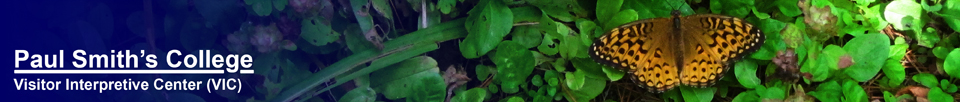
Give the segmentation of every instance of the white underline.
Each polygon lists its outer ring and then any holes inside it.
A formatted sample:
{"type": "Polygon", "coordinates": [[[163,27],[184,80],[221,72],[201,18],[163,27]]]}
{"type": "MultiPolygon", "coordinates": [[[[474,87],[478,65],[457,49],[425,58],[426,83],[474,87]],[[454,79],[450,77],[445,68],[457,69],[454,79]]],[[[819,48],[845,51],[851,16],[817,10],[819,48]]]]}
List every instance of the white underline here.
{"type": "MultiPolygon", "coordinates": [[[[14,74],[227,74],[225,70],[167,70],[96,70],[92,69],[90,70],[14,70],[14,74]]],[[[242,74],[254,74],[254,70],[238,70],[242,74]]]]}

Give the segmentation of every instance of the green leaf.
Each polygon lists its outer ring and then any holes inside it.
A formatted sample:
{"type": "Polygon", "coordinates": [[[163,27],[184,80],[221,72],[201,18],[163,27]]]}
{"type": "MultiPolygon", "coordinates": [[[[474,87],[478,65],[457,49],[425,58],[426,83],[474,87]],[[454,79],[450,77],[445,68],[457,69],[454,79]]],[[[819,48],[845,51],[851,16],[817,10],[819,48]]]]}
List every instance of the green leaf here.
{"type": "Polygon", "coordinates": [[[322,46],[332,42],[336,41],[340,38],[340,34],[335,32],[327,25],[322,23],[323,20],[324,22],[324,18],[320,17],[315,18],[311,19],[306,19],[301,23],[302,27],[301,28],[301,32],[300,36],[305,40],[311,44],[315,46],[322,46]]]}
{"type": "Polygon", "coordinates": [[[583,45],[580,39],[580,37],[574,36],[564,36],[563,40],[561,40],[561,44],[558,48],[560,53],[561,57],[570,59],[577,58],[583,58],[588,56],[581,56],[581,54],[585,54],[587,51],[587,46],[583,45]]]}
{"type": "Polygon", "coordinates": [[[943,69],[947,74],[956,78],[960,78],[960,48],[957,48],[950,52],[945,59],[943,66],[944,69],[943,69]]]}
{"type": "Polygon", "coordinates": [[[503,42],[499,44],[497,48],[497,52],[490,58],[497,66],[498,73],[496,77],[503,80],[501,84],[505,92],[510,93],[516,92],[513,90],[517,85],[526,84],[526,79],[533,71],[535,64],[534,60],[532,53],[530,53],[521,45],[515,41],[508,41],[503,42]]]}
{"type": "Polygon", "coordinates": [[[377,95],[376,97],[376,93],[372,88],[366,87],[360,87],[352,90],[343,95],[339,100],[343,101],[356,102],[372,102],[376,101],[377,95]]]}
{"type": "MultiPolygon", "coordinates": [[[[385,0],[372,0],[370,1],[373,7],[379,14],[388,19],[393,19],[393,12],[392,8],[389,3],[390,3],[389,1],[385,0]]],[[[287,0],[283,0],[285,1],[287,0]]],[[[444,0],[440,0],[442,1],[444,0]]],[[[446,14],[445,12],[444,14],[446,14]]]]}
{"type": "MultiPolygon", "coordinates": [[[[769,60],[776,56],[777,51],[782,51],[780,50],[786,49],[787,46],[781,38],[781,33],[780,35],[781,30],[785,28],[787,25],[786,23],[773,19],[766,19],[759,22],[759,27],[766,37],[766,40],[759,50],[750,55],[751,58],[763,60],[769,60]]],[[[798,33],[792,33],[788,32],[787,34],[800,34],[798,33]]]]}
{"type": "Polygon", "coordinates": [[[760,99],[756,92],[754,90],[750,90],[748,91],[739,93],[732,101],[733,102],[755,102],[760,101],[760,99]]]}
{"type": "MultiPolygon", "coordinates": [[[[446,90],[445,88],[446,87],[445,83],[433,83],[427,84],[418,81],[424,80],[435,79],[432,77],[439,77],[440,72],[436,61],[430,57],[423,56],[419,57],[411,58],[390,66],[385,69],[378,70],[371,73],[370,76],[371,87],[377,92],[379,92],[389,99],[396,99],[408,97],[410,96],[407,94],[419,91],[427,91],[425,90],[415,90],[417,87],[425,85],[438,86],[434,88],[444,87],[442,90],[446,90]]],[[[443,81],[441,77],[439,81],[443,81]]],[[[430,91],[436,91],[435,89],[430,91]]]]}
{"type": "MultiPolygon", "coordinates": [[[[604,80],[592,78],[587,77],[586,79],[585,77],[582,83],[591,83],[582,85],[579,90],[571,90],[570,93],[574,96],[577,101],[578,102],[586,102],[595,98],[603,92],[603,91],[606,86],[606,81],[604,80]]],[[[564,95],[559,95],[559,94],[555,96],[564,96],[569,100],[574,100],[570,98],[572,97],[568,97],[564,95]]],[[[559,93],[562,94],[564,93],[559,93]]]]}
{"type": "Polygon", "coordinates": [[[558,50],[558,46],[561,44],[558,44],[559,39],[555,37],[551,34],[544,34],[543,37],[543,39],[539,46],[537,46],[538,51],[546,55],[555,55],[559,52],[558,50]]]}
{"type": "Polygon", "coordinates": [[[841,89],[842,87],[835,81],[829,81],[827,82],[821,83],[821,84],[817,86],[817,91],[813,91],[806,93],[816,98],[821,101],[830,102],[840,102],[841,96],[841,89]]]}
{"type": "MultiPolygon", "coordinates": [[[[250,2],[245,2],[249,5],[250,5],[254,12],[259,16],[266,16],[270,15],[274,8],[270,1],[272,0],[254,0],[250,2]]],[[[251,1],[249,0],[243,0],[246,1],[251,1]]]]}
{"type": "Polygon", "coordinates": [[[582,71],[576,71],[572,73],[565,73],[565,82],[568,88],[569,88],[572,90],[580,90],[580,88],[582,88],[585,82],[584,81],[586,78],[586,76],[584,72],[582,71]]]}
{"type": "Polygon", "coordinates": [[[803,13],[800,9],[797,4],[798,2],[798,0],[779,0],[776,2],[780,5],[778,6],[777,6],[781,12],[785,15],[789,17],[792,17],[797,16],[803,13]]]}
{"type": "Polygon", "coordinates": [[[619,26],[626,23],[638,20],[638,12],[632,9],[628,9],[626,10],[620,11],[620,12],[613,16],[610,20],[611,21],[605,22],[605,23],[603,28],[607,29],[611,29],[615,27],[619,26]]]}
{"type": "Polygon", "coordinates": [[[896,97],[891,93],[888,91],[883,91],[883,98],[885,102],[896,102],[898,101],[897,97],[896,97]]]}
{"type": "Polygon", "coordinates": [[[757,64],[752,60],[747,59],[736,63],[735,66],[735,71],[736,77],[740,84],[749,89],[751,89],[757,87],[763,87],[759,84],[761,83],[760,79],[756,76],[757,68],[757,64]]]}
{"type": "Polygon", "coordinates": [[[506,99],[507,101],[505,102],[526,102],[522,99],[524,98],[513,96],[515,97],[510,97],[506,99]]]}
{"type": "Polygon", "coordinates": [[[849,67],[845,69],[845,73],[854,79],[861,82],[865,82],[873,78],[879,71],[884,61],[888,56],[890,48],[889,46],[890,44],[888,37],[886,35],[877,33],[872,33],[860,36],[859,36],[852,39],[842,48],[848,52],[857,52],[855,53],[849,53],[854,61],[854,64],[849,67]]]}
{"type": "Polygon", "coordinates": [[[718,90],[714,87],[702,88],[696,88],[685,86],[680,86],[680,91],[682,95],[684,101],[691,102],[709,102],[713,99],[714,93],[718,90]]]}
{"type": "Polygon", "coordinates": [[[618,13],[621,9],[621,7],[624,1],[622,0],[599,0],[595,3],[597,4],[596,9],[597,20],[602,23],[607,23],[605,22],[609,20],[614,18],[611,18],[618,13]]]}
{"type": "Polygon", "coordinates": [[[890,22],[895,29],[900,30],[907,30],[910,28],[906,25],[921,26],[923,25],[914,25],[919,24],[919,20],[923,12],[920,12],[922,9],[921,5],[911,0],[895,0],[887,5],[883,14],[886,21],[890,22]],[[916,21],[903,21],[906,16],[916,21]]]}
{"type": "Polygon", "coordinates": [[[594,22],[586,19],[578,19],[576,22],[576,27],[580,30],[579,35],[581,40],[585,46],[589,46],[594,43],[593,42],[594,38],[592,33],[593,33],[597,26],[594,22]]]}
{"type": "Polygon", "coordinates": [[[626,73],[620,70],[616,69],[615,69],[609,66],[600,66],[603,68],[602,70],[607,76],[611,81],[617,81],[623,78],[625,74],[626,73]]]}
{"type": "Polygon", "coordinates": [[[928,91],[927,95],[929,96],[927,96],[930,101],[931,102],[952,102],[954,98],[948,93],[943,92],[941,88],[937,87],[933,87],[928,91]],[[929,98],[929,97],[933,97],[934,98],[929,98]]]}
{"type": "Polygon", "coordinates": [[[466,23],[468,27],[468,32],[470,33],[463,41],[460,46],[461,54],[466,58],[470,59],[479,57],[494,49],[499,42],[510,32],[513,22],[513,14],[508,7],[498,0],[492,0],[486,4],[482,12],[478,15],[474,15],[472,14],[467,18],[470,23],[466,23]]]}
{"type": "Polygon", "coordinates": [[[753,8],[751,9],[754,14],[755,14],[757,18],[761,19],[765,19],[770,18],[770,15],[769,14],[758,11],[757,10],[756,8],[753,8]]]}
{"type": "Polygon", "coordinates": [[[894,86],[898,86],[905,80],[906,76],[905,68],[902,66],[899,59],[889,58],[891,59],[886,60],[886,61],[883,67],[883,71],[885,76],[890,79],[888,82],[889,85],[894,86]]]}
{"type": "Polygon", "coordinates": [[[830,44],[832,45],[827,45],[822,51],[820,55],[817,60],[820,61],[819,66],[824,66],[833,70],[839,69],[838,64],[841,57],[848,54],[848,53],[838,46],[834,45],[830,44]]]}
{"type": "Polygon", "coordinates": [[[848,80],[849,81],[844,81],[843,88],[843,95],[844,97],[843,102],[866,102],[868,101],[866,93],[863,89],[857,82],[848,80]]]}
{"type": "Polygon", "coordinates": [[[475,67],[475,71],[477,76],[477,78],[481,81],[487,80],[485,79],[491,74],[490,72],[492,68],[493,70],[493,68],[480,64],[479,64],[475,67]]]}
{"type": "Polygon", "coordinates": [[[279,11],[283,11],[288,3],[288,0],[271,0],[269,1],[273,1],[273,7],[274,7],[279,11]]]}
{"type": "Polygon", "coordinates": [[[544,82],[543,81],[542,77],[539,75],[534,75],[532,79],[531,80],[531,81],[534,86],[538,86],[538,87],[542,85],[543,85],[544,82]]]}
{"type": "Polygon", "coordinates": [[[939,85],[937,80],[935,76],[933,74],[927,73],[919,73],[921,74],[917,74],[912,77],[913,80],[927,87],[936,87],[939,85]]]}
{"type": "Polygon", "coordinates": [[[456,8],[456,0],[439,0],[437,3],[437,5],[440,10],[443,14],[449,14],[452,10],[452,9],[456,8]]]}
{"type": "Polygon", "coordinates": [[[492,93],[498,93],[499,89],[497,85],[498,84],[491,84],[488,86],[488,90],[492,93]]]}
{"type": "Polygon", "coordinates": [[[937,46],[932,49],[932,54],[933,52],[934,56],[940,59],[946,59],[947,56],[951,53],[954,48],[953,48],[949,46],[937,46]]]}
{"type": "Polygon", "coordinates": [[[541,43],[543,39],[543,35],[538,27],[526,26],[519,26],[513,29],[511,33],[512,37],[513,40],[518,42],[526,48],[532,48],[537,46],[541,43]]]}
{"type": "Polygon", "coordinates": [[[942,87],[944,91],[949,92],[947,93],[952,93],[956,91],[957,91],[957,86],[956,86],[952,84],[948,81],[945,79],[944,79],[940,81],[940,87],[942,87]]]}
{"type": "Polygon", "coordinates": [[[760,99],[763,100],[782,100],[786,98],[786,92],[782,89],[778,87],[771,87],[767,88],[760,86],[762,87],[757,87],[757,94],[759,94],[760,99]]]}
{"type": "Polygon", "coordinates": [[[956,31],[960,31],[960,2],[950,1],[944,3],[944,8],[945,9],[941,10],[942,16],[943,14],[945,18],[954,18],[952,19],[943,19],[946,24],[951,28],[956,31]]]}
{"type": "Polygon", "coordinates": [[[472,88],[472,89],[462,92],[456,94],[451,100],[453,102],[484,102],[485,96],[486,98],[488,94],[486,90],[482,88],[472,88]]]}
{"type": "Polygon", "coordinates": [[[522,6],[524,7],[520,7],[512,8],[510,9],[513,14],[514,18],[513,23],[521,23],[532,22],[536,22],[540,21],[543,17],[542,16],[544,15],[541,10],[535,7],[531,6],[522,6]]]}

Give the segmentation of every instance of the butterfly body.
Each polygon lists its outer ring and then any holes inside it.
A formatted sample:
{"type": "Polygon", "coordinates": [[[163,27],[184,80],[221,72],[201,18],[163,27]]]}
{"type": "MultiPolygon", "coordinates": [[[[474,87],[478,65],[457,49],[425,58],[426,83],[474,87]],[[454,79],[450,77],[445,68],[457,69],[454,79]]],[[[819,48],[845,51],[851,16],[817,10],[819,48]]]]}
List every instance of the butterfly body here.
{"type": "Polygon", "coordinates": [[[680,17],[679,13],[675,13],[670,17],[645,19],[628,23],[612,29],[594,41],[590,48],[590,56],[599,62],[628,72],[632,80],[653,92],[662,92],[671,89],[680,84],[695,87],[706,87],[715,83],[727,70],[733,62],[740,59],[744,56],[757,50],[765,38],[761,32],[750,24],[738,18],[728,16],[711,14],[699,14],[680,17]]]}

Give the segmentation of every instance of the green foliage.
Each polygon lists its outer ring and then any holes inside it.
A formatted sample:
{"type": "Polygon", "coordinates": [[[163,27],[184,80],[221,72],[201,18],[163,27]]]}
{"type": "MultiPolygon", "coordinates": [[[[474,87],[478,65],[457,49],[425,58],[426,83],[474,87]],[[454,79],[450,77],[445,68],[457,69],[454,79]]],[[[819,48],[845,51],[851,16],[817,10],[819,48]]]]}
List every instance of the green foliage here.
{"type": "Polygon", "coordinates": [[[492,0],[485,3],[487,5],[476,6],[471,12],[469,17],[467,17],[468,21],[466,24],[468,32],[470,33],[464,40],[460,46],[461,54],[466,58],[477,58],[494,49],[510,31],[512,27],[513,14],[508,7],[498,0],[492,0]],[[472,13],[473,11],[477,11],[476,13],[472,13]],[[483,8],[476,8],[481,7],[483,8]]]}
{"type": "MultiPolygon", "coordinates": [[[[623,87],[611,82],[629,82],[633,74],[598,63],[588,56],[589,47],[596,39],[610,29],[627,23],[651,18],[670,17],[672,11],[679,11],[681,15],[704,14],[721,14],[743,19],[759,29],[767,37],[759,50],[742,59],[728,65],[732,71],[714,85],[703,89],[680,85],[673,90],[654,95],[668,101],[708,102],[734,94],[733,101],[779,101],[802,100],[807,95],[826,102],[866,101],[876,91],[882,91],[884,100],[895,101],[914,96],[894,96],[891,92],[915,82],[931,89],[927,97],[953,97],[958,90],[955,79],[960,77],[960,52],[956,31],[960,29],[960,3],[947,0],[854,0],[786,0],[768,1],[746,0],[609,0],[464,0],[404,0],[400,1],[378,0],[346,0],[341,3],[319,2],[305,8],[290,0],[243,0],[249,15],[266,22],[249,23],[226,31],[212,25],[238,25],[242,24],[219,24],[230,20],[231,12],[243,7],[218,6],[212,1],[197,2],[197,14],[164,15],[164,31],[181,39],[180,44],[186,49],[209,48],[217,43],[218,33],[231,32],[245,42],[257,34],[268,34],[276,38],[268,39],[291,44],[282,46],[290,50],[261,52],[257,54],[258,75],[265,77],[265,82],[256,89],[256,94],[264,96],[247,100],[294,101],[317,100],[317,94],[327,92],[334,94],[344,101],[374,101],[379,94],[391,101],[443,101],[448,97],[457,102],[505,101],[509,102],[592,101],[611,101],[599,94],[611,94],[608,87],[623,87]],[[443,64],[466,65],[470,83],[484,83],[480,85],[459,85],[458,89],[446,89],[454,86],[438,66],[443,64]],[[903,65],[915,53],[930,53],[936,64],[945,74],[909,69],[903,65]],[[279,31],[287,29],[281,19],[293,19],[294,25],[299,24],[299,35],[279,31]],[[436,44],[444,41],[455,42],[459,55],[439,49],[451,47],[436,44]],[[336,90],[340,85],[352,82],[359,86],[350,91],[336,90]],[[466,62],[435,61],[448,59],[438,56],[462,56],[466,62]],[[883,30],[889,25],[904,36],[898,36],[883,30]],[[870,85],[880,85],[880,90],[864,90],[870,85]],[[319,69],[303,63],[322,65],[319,69]],[[436,50],[442,54],[423,54],[436,50]],[[783,78],[779,76],[791,76],[799,79],[783,78]],[[331,57],[337,61],[322,61],[331,57]],[[817,89],[804,91],[804,87],[817,89]],[[797,84],[801,79],[807,84],[797,84]]],[[[258,48],[252,45],[228,46],[228,51],[238,52],[258,48]]],[[[172,4],[187,5],[186,1],[172,1],[172,4]]],[[[954,98],[944,98],[936,101],[947,101],[954,98]]]]}

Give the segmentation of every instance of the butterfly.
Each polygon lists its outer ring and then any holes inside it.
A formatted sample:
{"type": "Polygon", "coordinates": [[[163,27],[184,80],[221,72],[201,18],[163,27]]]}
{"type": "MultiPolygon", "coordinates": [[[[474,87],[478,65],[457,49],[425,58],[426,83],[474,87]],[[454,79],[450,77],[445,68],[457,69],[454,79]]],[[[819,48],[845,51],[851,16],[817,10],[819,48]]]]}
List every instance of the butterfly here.
{"type": "Polygon", "coordinates": [[[765,37],[760,30],[753,25],[741,19],[729,16],[713,14],[696,14],[682,17],[678,11],[673,11],[672,17],[655,18],[640,20],[624,24],[610,30],[600,37],[596,39],[589,49],[590,57],[598,62],[627,72],[631,80],[652,92],[657,93],[663,92],[671,89],[682,83],[684,85],[701,88],[713,85],[719,80],[734,62],[755,51],[764,43],[765,37]]]}

